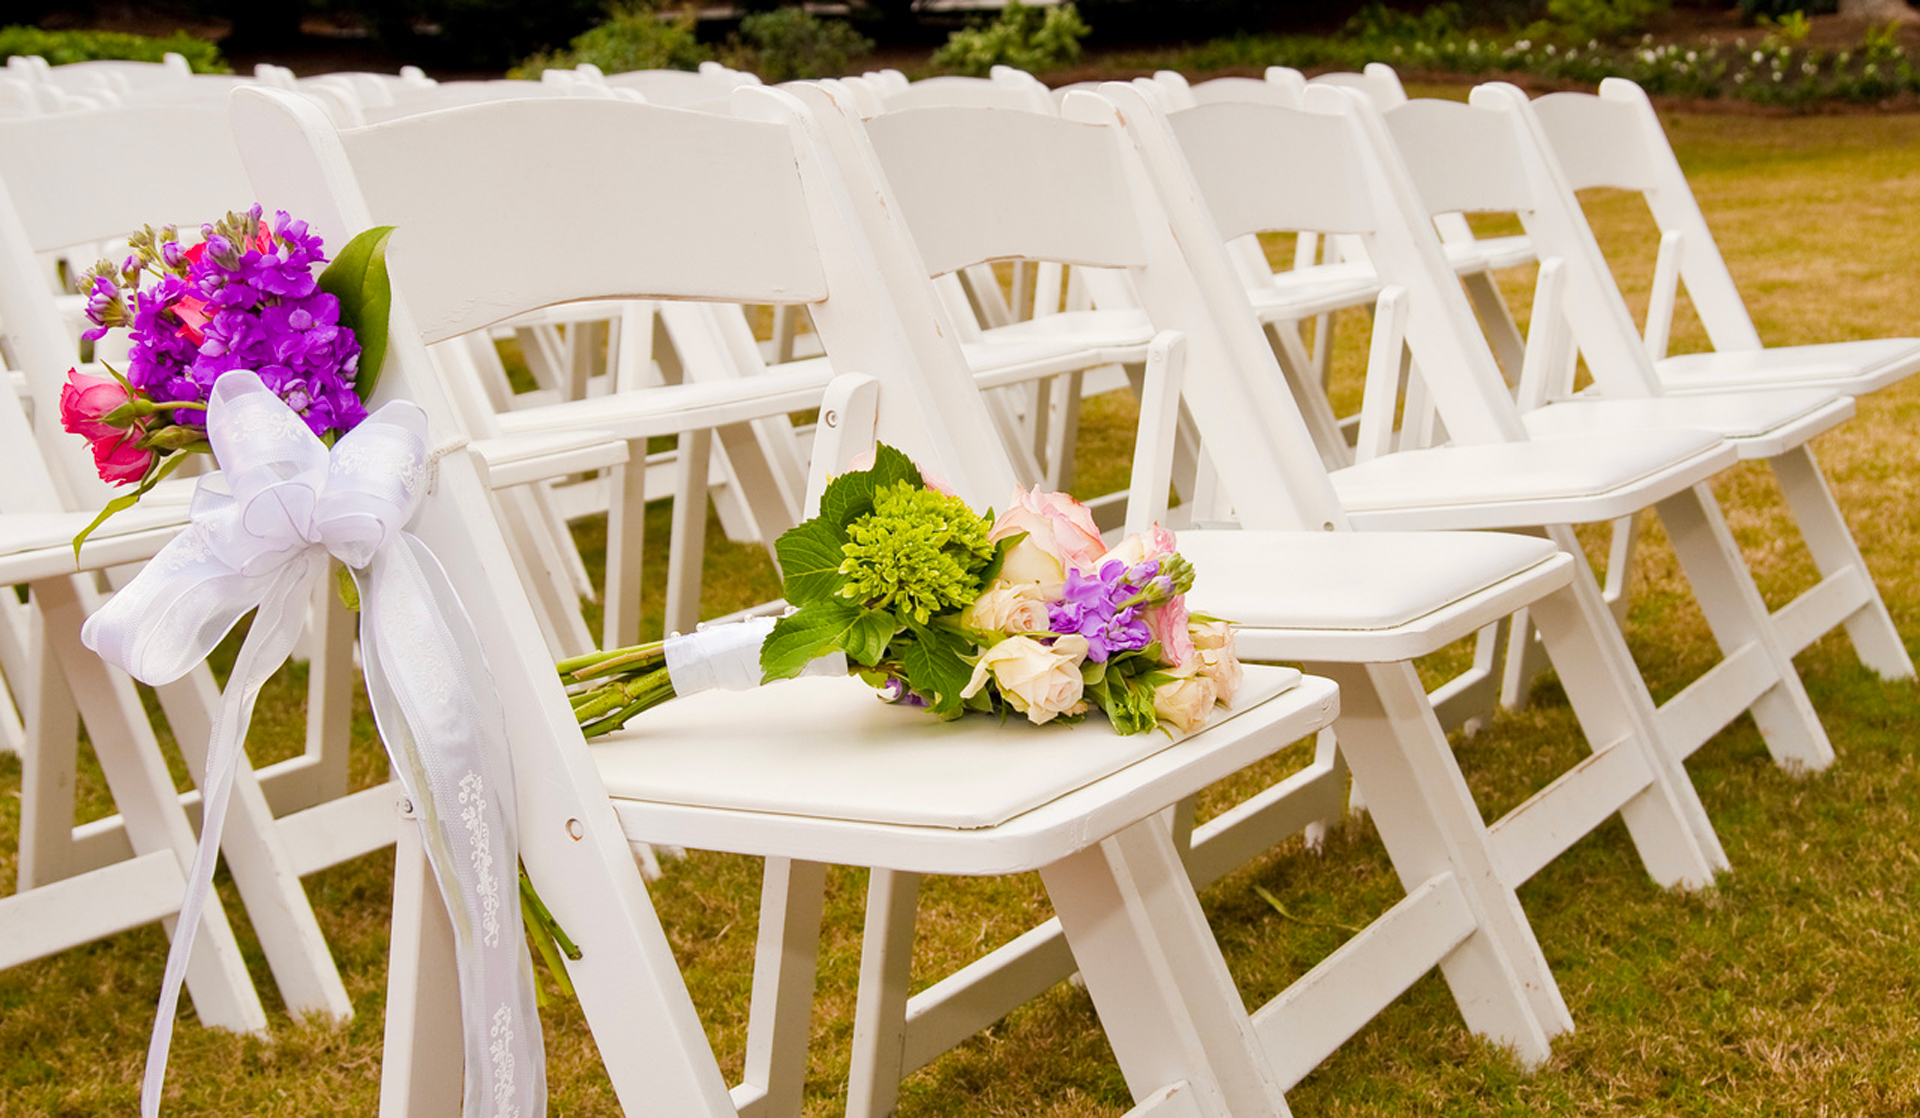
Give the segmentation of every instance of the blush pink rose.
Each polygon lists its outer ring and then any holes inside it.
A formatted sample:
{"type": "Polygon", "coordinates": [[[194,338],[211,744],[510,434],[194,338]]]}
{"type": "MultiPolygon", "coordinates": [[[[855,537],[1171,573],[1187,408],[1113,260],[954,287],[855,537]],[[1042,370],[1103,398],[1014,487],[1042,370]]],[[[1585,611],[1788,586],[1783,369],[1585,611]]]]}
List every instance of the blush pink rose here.
{"type": "Polygon", "coordinates": [[[1062,493],[1043,493],[1036,485],[1032,491],[1016,490],[1011,505],[996,521],[988,538],[995,542],[1021,532],[1028,533],[1025,541],[1065,568],[1091,571],[1107,550],[1089,510],[1083,505],[1062,493]]]}
{"type": "Polygon", "coordinates": [[[1190,618],[1182,596],[1176,596],[1167,601],[1148,608],[1145,617],[1150,632],[1161,647],[1162,659],[1167,663],[1176,667],[1185,667],[1195,654],[1195,647],[1189,630],[1190,618]]]}
{"type": "Polygon", "coordinates": [[[67,383],[62,387],[59,399],[59,408],[62,425],[67,431],[92,441],[103,439],[118,440],[128,424],[116,426],[105,421],[106,416],[129,402],[128,389],[118,381],[111,378],[78,373],[77,369],[70,369],[67,383]]]}

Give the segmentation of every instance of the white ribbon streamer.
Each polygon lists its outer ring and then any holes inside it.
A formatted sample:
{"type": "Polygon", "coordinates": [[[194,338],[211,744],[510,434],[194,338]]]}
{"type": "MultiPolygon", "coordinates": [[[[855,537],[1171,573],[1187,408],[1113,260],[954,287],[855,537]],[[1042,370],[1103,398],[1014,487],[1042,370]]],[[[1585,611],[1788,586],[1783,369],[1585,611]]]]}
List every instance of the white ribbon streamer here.
{"type": "Polygon", "coordinates": [[[420,817],[428,857],[454,923],[466,1054],[463,1112],[469,1118],[541,1118],[546,1108],[544,1054],[518,899],[516,810],[504,721],[474,628],[440,565],[423,543],[403,530],[425,490],[428,471],[425,414],[412,403],[391,402],[339,440],[331,453],[252,372],[234,371],[214,382],[207,414],[209,440],[223,471],[201,481],[193,501],[190,526],[82,627],[84,643],[143,682],[165,684],[197,665],[248,611],[257,609],[214,718],[203,790],[203,827],[167,962],[142,1092],[142,1114],[157,1118],[180,988],[211,882],[234,774],[260,686],[292,653],[314,585],[336,557],[351,571],[361,594],[361,650],[369,697],[382,738],[420,817]]]}

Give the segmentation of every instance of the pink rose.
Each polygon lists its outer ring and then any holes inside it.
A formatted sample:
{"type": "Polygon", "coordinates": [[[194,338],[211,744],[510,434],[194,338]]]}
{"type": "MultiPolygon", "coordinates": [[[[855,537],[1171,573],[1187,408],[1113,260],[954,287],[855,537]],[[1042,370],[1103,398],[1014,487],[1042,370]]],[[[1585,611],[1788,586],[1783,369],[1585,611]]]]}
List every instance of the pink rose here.
{"type": "Polygon", "coordinates": [[[137,443],[146,434],[142,429],[134,428],[123,432],[112,432],[112,437],[95,439],[91,445],[98,473],[102,480],[115,485],[124,485],[139,481],[152,467],[157,456],[153,450],[141,447],[137,443]]]}
{"type": "Polygon", "coordinates": [[[70,368],[68,382],[60,389],[59,406],[62,425],[67,431],[92,441],[103,439],[117,440],[132,421],[118,425],[107,423],[105,417],[129,402],[129,391],[123,384],[111,378],[82,374],[70,368]]]}
{"type": "Polygon", "coordinates": [[[997,541],[1022,532],[1028,533],[1026,541],[1065,568],[1092,571],[1106,550],[1090,511],[1083,505],[1062,493],[1042,493],[1037,485],[1032,491],[1015,491],[1011,506],[997,519],[989,536],[990,541],[997,541]]]}
{"type": "Polygon", "coordinates": [[[1177,595],[1167,601],[1148,608],[1145,617],[1150,632],[1161,647],[1162,659],[1171,666],[1185,667],[1195,654],[1195,647],[1189,631],[1189,615],[1182,595],[1177,595]]]}

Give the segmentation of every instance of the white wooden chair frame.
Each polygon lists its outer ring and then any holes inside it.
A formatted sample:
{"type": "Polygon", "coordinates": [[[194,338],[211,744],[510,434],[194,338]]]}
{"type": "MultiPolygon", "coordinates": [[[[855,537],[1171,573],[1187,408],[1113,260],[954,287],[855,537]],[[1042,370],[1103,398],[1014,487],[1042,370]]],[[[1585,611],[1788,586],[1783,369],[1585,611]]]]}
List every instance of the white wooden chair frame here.
{"type": "MultiPolygon", "coordinates": [[[[1652,875],[1666,883],[1702,883],[1725,861],[1686,782],[1651,749],[1653,708],[1636,678],[1592,584],[1577,584],[1567,555],[1447,598],[1426,598],[1410,619],[1382,628],[1334,620],[1277,591],[1259,589],[1262,570],[1312,571],[1305,585],[1352,585],[1349,572],[1407,542],[1316,530],[1343,520],[1298,413],[1287,407],[1265,414],[1230,379],[1193,383],[1216,431],[1233,422],[1242,445],[1274,447],[1274,458],[1247,463],[1246,513],[1292,532],[1186,533],[1182,538],[1203,567],[1260,554],[1266,565],[1234,564],[1228,577],[1232,606],[1211,607],[1242,620],[1241,647],[1256,658],[1304,660],[1341,681],[1346,704],[1341,733],[1366,786],[1391,789],[1381,827],[1410,898],[1254,1018],[1284,1084],[1294,1083],[1437,960],[1457,987],[1470,1026],[1513,1043],[1525,1061],[1545,1052],[1539,1041],[1464,1000],[1474,980],[1448,967],[1454,940],[1411,930],[1435,914],[1421,915],[1441,867],[1416,855],[1448,832],[1457,858],[1474,859],[1478,826],[1435,804],[1460,793],[1450,754],[1408,662],[1468,633],[1522,600],[1548,600],[1561,628],[1555,640],[1593,740],[1610,743],[1587,764],[1493,828],[1491,855],[1500,881],[1517,884],[1624,803],[1652,875]],[[1380,952],[1397,956],[1389,975],[1380,952]]],[[[1116,136],[1053,120],[957,109],[924,111],[917,126],[830,129],[844,174],[879,160],[888,178],[852,183],[856,196],[885,195],[885,217],[912,225],[918,212],[951,212],[957,204],[944,193],[989,196],[964,170],[987,169],[1031,183],[1057,183],[1077,210],[1072,221],[1028,190],[1029,220],[1023,225],[1000,213],[972,254],[1045,256],[1131,269],[1134,282],[1171,321],[1194,325],[1210,366],[1227,358],[1190,285],[1168,277],[1181,260],[1162,222],[1153,249],[1158,267],[1111,245],[1127,236],[1090,240],[1083,227],[1138,224],[1149,241],[1155,216],[1110,212],[1109,196],[1089,187],[1122,179],[1122,164],[1095,163],[1079,178],[1062,174],[1061,164],[1002,160],[1006,152],[1115,151],[1116,136]],[[1000,152],[977,138],[1013,129],[1000,152]]],[[[888,1113],[900,1078],[1066,976],[1074,966],[1055,925],[1037,928],[911,998],[906,995],[916,880],[908,874],[876,875],[870,889],[866,941],[849,1114],[888,1113]]],[[[1199,829],[1187,863],[1196,883],[1206,883],[1339,808],[1344,763],[1324,743],[1315,765],[1199,829]]],[[[1180,391],[1177,377],[1150,367],[1133,493],[1165,493],[1180,391]]],[[[1555,995],[1532,1005],[1545,1039],[1571,1024],[1555,995]]],[[[803,91],[823,119],[848,124],[853,113],[835,114],[831,90],[803,91]]],[[[966,236],[948,219],[940,252],[964,260],[966,236]]],[[[1515,966],[1538,956],[1513,949],[1532,934],[1515,924],[1507,948],[1515,966]]],[[[1132,510],[1136,528],[1165,509],[1144,495],[1132,510]]],[[[1505,901],[1483,896],[1484,911],[1519,915],[1505,901]]],[[[1459,537],[1427,537],[1418,546],[1445,546],[1459,537]]],[[[779,941],[763,928],[762,957],[779,941]]]]}
{"type": "MultiPolygon", "coordinates": [[[[596,765],[616,760],[605,745],[585,750],[514,574],[484,557],[501,553],[500,538],[470,465],[450,459],[414,530],[441,554],[478,627],[508,716],[519,787],[522,856],[552,910],[587,952],[569,967],[623,1105],[631,1112],[716,1115],[785,1105],[797,1065],[792,1050],[756,1052],[749,1069],[782,1075],[727,1093],[627,848],[632,841],[680,836],[704,846],[802,858],[792,876],[817,881],[816,861],[835,860],[917,872],[991,872],[1043,868],[1138,1103],[1157,1114],[1285,1114],[1285,1106],[1186,881],[1159,810],[1241,760],[1237,750],[1265,751],[1333,716],[1331,688],[1314,683],[1042,807],[990,828],[903,827],[805,811],[771,814],[719,807],[676,796],[610,799],[596,765]]],[[[855,229],[844,242],[794,248],[793,230],[814,226],[830,237],[846,211],[805,139],[803,112],[772,90],[737,92],[736,111],[771,117],[769,122],[676,114],[614,102],[528,102],[471,108],[342,134],[309,105],[263,92],[235,99],[236,125],[264,191],[289,196],[327,233],[394,219],[432,253],[413,255],[397,233],[391,257],[396,293],[388,390],[421,400],[441,433],[452,426],[421,346],[511,313],[578,295],[810,302],[828,344],[849,363],[887,369],[914,362],[918,347],[953,344],[904,318],[886,319],[882,274],[855,229]],[[497,168],[497,142],[508,133],[532,155],[518,175],[555,191],[547,211],[558,216],[588,183],[619,183],[635,196],[634,220],[609,222],[596,210],[593,260],[570,259],[562,277],[519,269],[510,292],[462,255],[465,234],[445,185],[481,182],[462,166],[497,168]],[[669,251],[647,260],[668,226],[639,219],[672,213],[680,237],[692,199],[722,219],[698,223],[699,253],[669,251]],[[718,151],[730,162],[686,197],[647,175],[708,173],[718,151]],[[422,155],[425,128],[438,183],[401,157],[422,155]],[[617,142],[580,146],[575,131],[617,142]]],[[[399,911],[383,1104],[397,1114],[457,1096],[445,1079],[449,986],[435,981],[445,960],[417,869],[403,845],[399,911]]],[[[1011,484],[1004,468],[953,453],[956,440],[991,436],[970,383],[947,390],[901,375],[875,406],[879,434],[933,465],[974,499],[1011,484]]],[[[791,712],[781,694],[709,697],[734,714],[703,722],[684,756],[705,758],[744,706],[791,712]]],[[[672,769],[652,752],[636,767],[615,767],[624,788],[672,769]]],[[[792,984],[764,1012],[803,1013],[811,976],[792,984]]],[[[694,696],[659,713],[715,706],[694,696]]]]}

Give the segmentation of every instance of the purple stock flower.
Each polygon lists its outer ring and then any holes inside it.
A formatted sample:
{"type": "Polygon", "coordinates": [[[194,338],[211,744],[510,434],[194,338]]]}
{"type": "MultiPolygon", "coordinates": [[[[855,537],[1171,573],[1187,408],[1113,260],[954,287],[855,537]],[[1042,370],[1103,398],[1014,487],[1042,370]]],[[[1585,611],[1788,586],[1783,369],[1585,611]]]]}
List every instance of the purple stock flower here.
{"type": "MultiPolygon", "coordinates": [[[[235,369],[251,369],[303,418],[315,435],[351,430],[368,414],[354,389],[360,347],[352,331],[341,325],[338,299],[317,289],[316,267],[326,262],[320,237],[282,211],[266,224],[257,205],[243,219],[227,218],[218,229],[205,225],[203,243],[185,251],[175,249],[165,260],[185,263],[186,277],[169,274],[134,295],[128,378],[135,388],[156,402],[205,403],[217,377],[235,369]]],[[[103,326],[111,325],[112,282],[97,279],[89,291],[89,314],[103,326]]],[[[171,417],[176,424],[203,425],[204,413],[178,410],[171,417]]]]}
{"type": "Polygon", "coordinates": [[[1143,649],[1152,642],[1152,635],[1138,604],[1123,604],[1138,596],[1140,589],[1129,576],[1131,572],[1123,562],[1116,560],[1103,564],[1093,576],[1087,576],[1076,570],[1068,570],[1062,600],[1048,606],[1050,628],[1059,635],[1077,634],[1086,638],[1089,645],[1087,659],[1103,663],[1114,653],[1143,649]]]}

